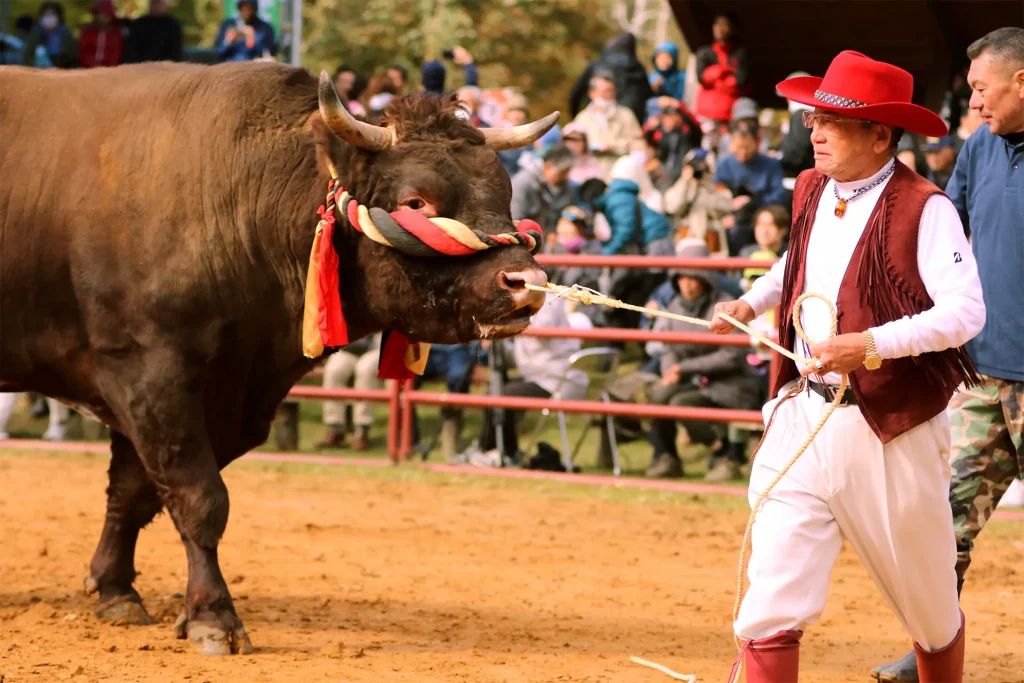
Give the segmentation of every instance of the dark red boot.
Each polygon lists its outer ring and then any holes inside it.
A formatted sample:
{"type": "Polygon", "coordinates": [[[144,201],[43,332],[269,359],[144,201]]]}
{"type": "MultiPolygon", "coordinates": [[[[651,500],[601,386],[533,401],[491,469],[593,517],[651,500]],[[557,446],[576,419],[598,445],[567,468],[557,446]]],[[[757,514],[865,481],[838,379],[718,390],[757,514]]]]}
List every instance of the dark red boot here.
{"type": "Polygon", "coordinates": [[[916,643],[914,644],[918,668],[919,679],[920,683],[962,683],[965,654],[965,618],[961,610],[961,627],[954,641],[942,649],[934,652],[929,652],[923,649],[916,643]]]}
{"type": "MultiPolygon", "coordinates": [[[[788,630],[779,632],[772,636],[747,642],[741,653],[747,683],[798,683],[799,659],[799,642],[803,634],[802,631],[788,630]]],[[[736,675],[736,664],[730,674],[729,683],[732,683],[736,675]]]]}

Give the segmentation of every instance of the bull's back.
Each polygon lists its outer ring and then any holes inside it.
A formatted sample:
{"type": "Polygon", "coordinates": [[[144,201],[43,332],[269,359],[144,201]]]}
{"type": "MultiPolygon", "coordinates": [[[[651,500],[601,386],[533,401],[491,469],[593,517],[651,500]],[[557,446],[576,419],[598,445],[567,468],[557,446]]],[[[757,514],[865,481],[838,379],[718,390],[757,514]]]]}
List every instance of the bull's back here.
{"type": "Polygon", "coordinates": [[[147,64],[105,69],[69,71],[0,67],[0,381],[11,387],[30,376],[92,377],[97,356],[124,354],[156,344],[179,328],[197,345],[214,346],[224,316],[213,310],[223,298],[222,286],[248,258],[231,235],[224,234],[235,214],[244,210],[231,191],[234,173],[247,149],[237,143],[248,117],[259,116],[252,93],[267,76],[282,78],[286,68],[275,65],[204,66],[184,64],[147,64]]]}

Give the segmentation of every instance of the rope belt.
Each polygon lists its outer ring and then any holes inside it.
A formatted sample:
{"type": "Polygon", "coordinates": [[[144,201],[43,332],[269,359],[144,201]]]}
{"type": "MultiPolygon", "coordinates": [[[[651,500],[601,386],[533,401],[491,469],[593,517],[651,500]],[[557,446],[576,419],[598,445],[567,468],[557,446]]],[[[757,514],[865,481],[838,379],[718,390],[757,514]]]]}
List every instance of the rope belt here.
{"type": "MultiPolygon", "coordinates": [[[[840,384],[827,410],[792,458],[768,485],[753,504],[745,530],[739,559],[736,594],[733,612],[733,623],[737,620],[743,596],[746,555],[754,522],[758,510],[773,489],[803,454],[834,411],[843,401],[848,384],[848,375],[842,373],[840,384]]],[[[711,321],[633,305],[605,296],[593,290],[577,286],[567,287],[549,283],[544,287],[527,284],[528,289],[553,293],[562,298],[579,302],[585,305],[599,304],[709,327],[711,321]]],[[[837,314],[835,305],[822,294],[817,292],[810,292],[802,295],[794,302],[793,321],[796,332],[810,347],[814,344],[806,335],[801,325],[799,313],[802,303],[809,298],[818,298],[829,306],[831,318],[831,327],[829,339],[837,335],[837,314]]],[[[797,355],[752,330],[727,314],[719,313],[717,315],[781,354],[796,362],[807,364],[815,360],[797,355]]],[[[762,435],[751,456],[751,461],[755,458],[769,431],[778,409],[781,405],[802,391],[806,380],[801,380],[794,385],[774,408],[762,435]]],[[[752,640],[742,644],[738,636],[734,637],[739,652],[728,680],[732,683],[738,683],[742,670],[744,652],[752,640]]],[[[660,670],[679,680],[695,680],[695,676],[679,674],[658,665],[633,657],[634,662],[660,670]]]]}

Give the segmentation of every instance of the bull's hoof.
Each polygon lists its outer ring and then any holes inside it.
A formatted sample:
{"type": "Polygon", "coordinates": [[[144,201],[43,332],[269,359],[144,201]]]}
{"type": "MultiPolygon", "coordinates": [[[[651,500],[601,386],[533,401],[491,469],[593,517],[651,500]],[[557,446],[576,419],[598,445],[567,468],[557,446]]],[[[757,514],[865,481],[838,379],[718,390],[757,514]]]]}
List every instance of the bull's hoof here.
{"type": "Polygon", "coordinates": [[[100,603],[94,612],[97,618],[110,622],[115,625],[137,625],[146,626],[151,625],[152,621],[140,601],[137,595],[128,595],[100,603]]]}
{"type": "Polygon", "coordinates": [[[912,651],[901,659],[894,662],[877,667],[871,673],[879,683],[918,683],[919,679],[915,652],[912,651]]]}
{"type": "Polygon", "coordinates": [[[237,616],[231,613],[216,615],[208,612],[194,620],[188,620],[184,609],[174,624],[174,633],[178,639],[188,639],[196,650],[201,654],[211,656],[238,654],[246,655],[254,653],[254,649],[241,621],[237,616]]]}

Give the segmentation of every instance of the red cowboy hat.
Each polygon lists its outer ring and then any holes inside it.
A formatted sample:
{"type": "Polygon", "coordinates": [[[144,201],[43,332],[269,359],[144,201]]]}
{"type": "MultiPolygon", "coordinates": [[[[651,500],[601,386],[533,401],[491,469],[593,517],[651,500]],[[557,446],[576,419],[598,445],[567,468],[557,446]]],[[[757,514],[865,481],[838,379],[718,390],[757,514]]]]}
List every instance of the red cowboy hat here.
{"type": "Polygon", "coordinates": [[[827,110],[844,113],[854,117],[905,129],[926,136],[940,137],[948,133],[947,125],[939,116],[927,109],[911,102],[913,91],[913,77],[909,72],[890,64],[874,60],[858,52],[844,50],[833,59],[824,77],[803,76],[786,79],[777,85],[777,92],[786,99],[827,110]]]}

